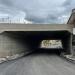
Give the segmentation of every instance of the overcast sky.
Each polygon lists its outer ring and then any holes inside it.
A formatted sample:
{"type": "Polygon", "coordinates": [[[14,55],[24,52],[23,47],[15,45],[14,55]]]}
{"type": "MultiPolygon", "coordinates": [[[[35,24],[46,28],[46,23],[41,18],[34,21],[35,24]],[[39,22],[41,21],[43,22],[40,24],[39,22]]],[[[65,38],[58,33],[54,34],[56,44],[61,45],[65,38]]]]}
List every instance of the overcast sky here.
{"type": "Polygon", "coordinates": [[[71,13],[71,11],[74,7],[75,9],[75,0],[0,0],[0,18],[6,18],[8,17],[13,20],[13,19],[17,20],[19,18],[21,19],[25,19],[32,22],[33,23],[66,23],[71,13]]]}

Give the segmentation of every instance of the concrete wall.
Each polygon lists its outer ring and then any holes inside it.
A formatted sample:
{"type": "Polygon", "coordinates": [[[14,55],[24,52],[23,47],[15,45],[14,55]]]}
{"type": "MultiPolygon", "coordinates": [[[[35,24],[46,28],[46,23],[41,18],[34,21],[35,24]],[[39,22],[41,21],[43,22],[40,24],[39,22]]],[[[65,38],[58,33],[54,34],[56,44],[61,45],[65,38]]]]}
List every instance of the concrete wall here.
{"type": "Polygon", "coordinates": [[[0,34],[0,57],[2,57],[11,56],[15,54],[19,54],[28,52],[29,49],[28,48],[26,44],[22,42],[24,41],[23,40],[21,36],[19,35],[8,32],[4,32],[0,34]]]}

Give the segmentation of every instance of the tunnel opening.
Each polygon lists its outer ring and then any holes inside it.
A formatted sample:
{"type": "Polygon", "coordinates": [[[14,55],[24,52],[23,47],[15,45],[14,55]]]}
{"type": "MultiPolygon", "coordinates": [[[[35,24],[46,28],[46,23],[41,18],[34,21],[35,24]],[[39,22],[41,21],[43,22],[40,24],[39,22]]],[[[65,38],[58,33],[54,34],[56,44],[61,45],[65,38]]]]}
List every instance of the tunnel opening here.
{"type": "MultiPolygon", "coordinates": [[[[20,49],[19,54],[20,52],[27,53],[32,53],[30,52],[35,53],[58,53],[56,54],[64,53],[69,54],[71,52],[70,49],[70,43],[71,33],[67,31],[7,31],[3,33],[8,36],[10,36],[8,37],[12,40],[15,40],[18,44],[18,45],[15,50],[15,51],[12,51],[11,54],[15,52],[17,53],[18,51],[19,50],[16,51],[17,47],[20,49]],[[45,47],[50,44],[48,43],[50,42],[47,42],[47,44],[44,48],[40,46],[43,40],[44,41],[45,40],[48,41],[54,41],[54,40],[57,41],[61,41],[57,43],[59,43],[59,45],[56,45],[56,48],[53,44],[52,46],[54,47],[48,46],[50,47],[45,47]]],[[[12,49],[13,50],[14,48],[15,47],[11,47],[12,49]]],[[[13,46],[12,44],[11,46],[13,46]]]]}
{"type": "Polygon", "coordinates": [[[55,54],[53,53],[58,54],[62,53],[60,52],[63,51],[63,47],[62,40],[56,39],[46,39],[41,41],[39,46],[39,50],[36,51],[39,52],[43,53],[42,52],[44,53],[48,53],[53,54],[51,53],[55,54]]]}
{"type": "MultiPolygon", "coordinates": [[[[37,32],[37,31],[33,32],[32,33],[32,34],[27,36],[27,38],[30,37],[30,40],[29,40],[33,50],[35,51],[36,49],[36,51],[45,52],[51,52],[62,53],[60,52],[70,53],[70,48],[69,50],[70,41],[69,43],[70,39],[70,33],[66,31],[45,31],[47,32],[44,31],[40,32],[42,31],[37,32]],[[62,48],[42,48],[41,49],[40,44],[43,40],[60,40],[62,44],[62,48]]],[[[29,35],[29,32],[28,33],[29,35]]]]}

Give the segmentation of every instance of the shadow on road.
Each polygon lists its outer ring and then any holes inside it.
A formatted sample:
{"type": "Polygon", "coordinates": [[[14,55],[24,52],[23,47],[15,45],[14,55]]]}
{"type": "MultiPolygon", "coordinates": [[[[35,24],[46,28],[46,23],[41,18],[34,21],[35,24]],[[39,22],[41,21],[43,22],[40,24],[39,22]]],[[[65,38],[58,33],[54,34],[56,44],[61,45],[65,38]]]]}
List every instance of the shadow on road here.
{"type": "Polygon", "coordinates": [[[39,56],[39,54],[52,55],[60,55],[61,54],[61,50],[57,49],[38,49],[40,50],[37,49],[31,53],[25,56],[34,55],[38,54],[39,56]]]}

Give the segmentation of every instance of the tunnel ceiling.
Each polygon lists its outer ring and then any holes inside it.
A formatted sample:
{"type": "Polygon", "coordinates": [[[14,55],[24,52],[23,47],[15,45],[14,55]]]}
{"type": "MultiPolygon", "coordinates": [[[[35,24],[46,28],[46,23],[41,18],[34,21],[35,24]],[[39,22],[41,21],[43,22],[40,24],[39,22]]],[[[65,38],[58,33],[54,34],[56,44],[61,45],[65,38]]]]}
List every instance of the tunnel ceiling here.
{"type": "Polygon", "coordinates": [[[29,31],[25,32],[11,32],[16,34],[23,35],[25,37],[29,37],[34,38],[32,37],[38,38],[36,37],[40,38],[38,37],[43,38],[47,38],[45,37],[49,38],[47,37],[52,38],[63,38],[69,35],[70,33],[67,31],[29,31]]]}
{"type": "Polygon", "coordinates": [[[23,31],[25,32],[21,31],[9,31],[7,32],[12,34],[21,36],[26,37],[34,38],[34,39],[38,37],[39,39],[39,37],[42,38],[47,38],[45,37],[49,38],[47,37],[52,38],[63,38],[70,35],[71,34],[67,31],[23,31]]]}
{"type": "Polygon", "coordinates": [[[10,33],[13,38],[12,33],[15,37],[19,36],[19,39],[21,39],[27,43],[30,44],[30,47],[32,43],[34,45],[37,44],[41,44],[39,43],[43,40],[60,40],[64,41],[64,44],[66,40],[67,41],[70,35],[71,34],[67,31],[31,31],[21,32],[23,31],[15,32],[17,31],[11,32],[12,31],[6,33],[10,33]]]}

